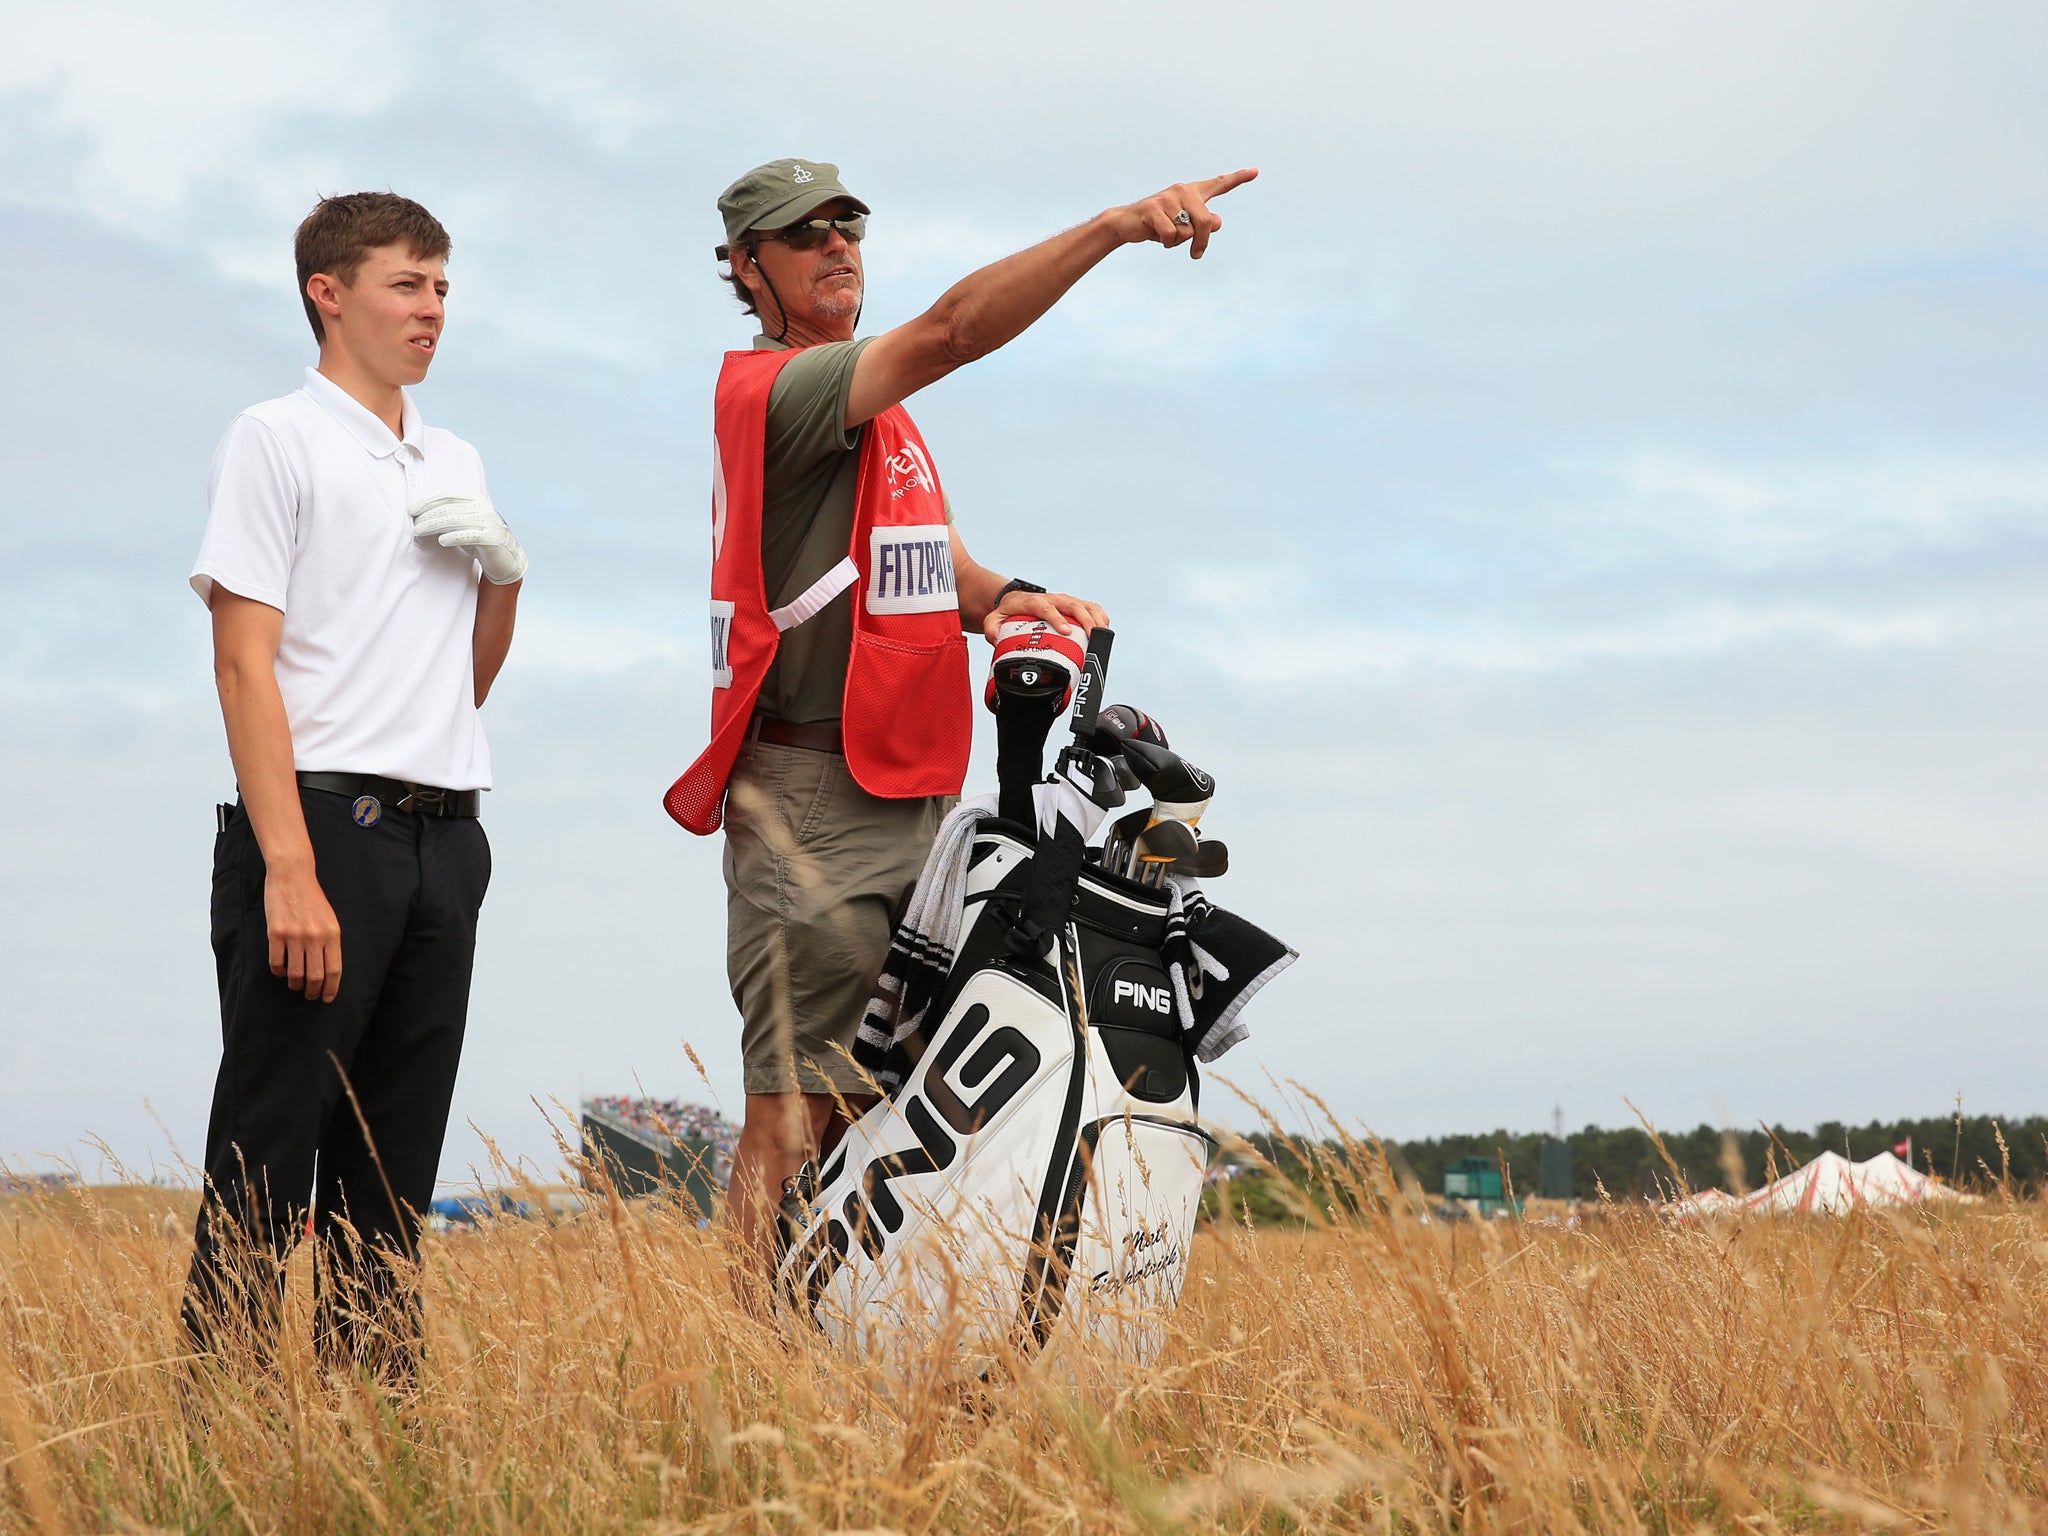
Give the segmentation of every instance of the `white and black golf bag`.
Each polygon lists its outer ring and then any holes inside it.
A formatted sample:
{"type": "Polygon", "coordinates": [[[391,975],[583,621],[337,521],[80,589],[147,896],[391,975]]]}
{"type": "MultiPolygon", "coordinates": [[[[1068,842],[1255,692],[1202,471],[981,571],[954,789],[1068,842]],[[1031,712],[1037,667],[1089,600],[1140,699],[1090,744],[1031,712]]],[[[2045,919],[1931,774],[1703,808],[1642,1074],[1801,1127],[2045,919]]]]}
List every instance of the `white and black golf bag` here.
{"type": "MultiPolygon", "coordinates": [[[[969,1359],[1043,1344],[1059,1319],[1129,1359],[1151,1360],[1163,1339],[1162,1316],[1178,1302],[1213,1141],[1197,1121],[1198,1083],[1163,954],[1171,897],[1084,861],[1083,846],[1104,808],[1122,798],[1108,764],[1087,750],[1110,636],[1097,630],[1075,695],[1074,736],[1055,775],[1031,789],[1034,826],[1023,823],[1013,744],[1005,743],[1005,818],[987,820],[973,836],[957,955],[925,1013],[922,1050],[893,1091],[850,1128],[817,1177],[785,1199],[778,1304],[863,1352],[899,1343],[951,1342],[969,1359]]],[[[1041,773],[1048,712],[1032,752],[1032,778],[1041,773]]]]}

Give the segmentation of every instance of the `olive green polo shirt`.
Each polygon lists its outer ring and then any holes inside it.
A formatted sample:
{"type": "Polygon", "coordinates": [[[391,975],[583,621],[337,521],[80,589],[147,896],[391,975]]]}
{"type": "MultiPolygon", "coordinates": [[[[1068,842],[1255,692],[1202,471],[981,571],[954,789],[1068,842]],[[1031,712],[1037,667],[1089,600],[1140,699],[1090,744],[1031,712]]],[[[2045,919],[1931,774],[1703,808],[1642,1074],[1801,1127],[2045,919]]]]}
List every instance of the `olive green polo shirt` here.
{"type": "MultiPolygon", "coordinates": [[[[778,372],[768,402],[762,510],[762,557],[766,600],[771,609],[791,602],[849,554],[853,530],[861,429],[843,426],[856,359],[871,337],[804,348],[778,372]]],[[[756,704],[760,714],[794,723],[836,722],[840,719],[852,636],[853,594],[849,589],[800,626],[784,632],[756,704]]],[[[754,348],[784,350],[786,345],[757,335],[754,348]]]]}

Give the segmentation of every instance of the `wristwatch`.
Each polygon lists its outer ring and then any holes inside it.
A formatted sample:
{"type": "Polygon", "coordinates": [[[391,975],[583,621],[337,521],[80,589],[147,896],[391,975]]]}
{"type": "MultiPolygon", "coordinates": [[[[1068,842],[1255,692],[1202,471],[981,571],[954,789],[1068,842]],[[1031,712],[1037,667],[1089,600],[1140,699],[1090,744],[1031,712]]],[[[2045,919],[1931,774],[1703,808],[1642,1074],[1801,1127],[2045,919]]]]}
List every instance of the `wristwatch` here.
{"type": "Polygon", "coordinates": [[[994,606],[1000,607],[1003,599],[1013,592],[1021,592],[1044,594],[1048,589],[1021,578],[1012,578],[1001,587],[995,597],[994,606]]]}

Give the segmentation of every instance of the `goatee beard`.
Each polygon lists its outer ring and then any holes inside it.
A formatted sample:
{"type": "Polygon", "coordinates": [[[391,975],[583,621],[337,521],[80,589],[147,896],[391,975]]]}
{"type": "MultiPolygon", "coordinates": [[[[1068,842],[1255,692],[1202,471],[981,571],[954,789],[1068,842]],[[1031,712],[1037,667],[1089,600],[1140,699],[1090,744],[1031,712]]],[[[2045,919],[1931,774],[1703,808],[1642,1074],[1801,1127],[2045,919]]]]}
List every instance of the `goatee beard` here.
{"type": "Polygon", "coordinates": [[[814,298],[815,308],[821,315],[835,320],[847,318],[857,314],[861,308],[862,295],[859,289],[834,288],[818,292],[814,298]]]}

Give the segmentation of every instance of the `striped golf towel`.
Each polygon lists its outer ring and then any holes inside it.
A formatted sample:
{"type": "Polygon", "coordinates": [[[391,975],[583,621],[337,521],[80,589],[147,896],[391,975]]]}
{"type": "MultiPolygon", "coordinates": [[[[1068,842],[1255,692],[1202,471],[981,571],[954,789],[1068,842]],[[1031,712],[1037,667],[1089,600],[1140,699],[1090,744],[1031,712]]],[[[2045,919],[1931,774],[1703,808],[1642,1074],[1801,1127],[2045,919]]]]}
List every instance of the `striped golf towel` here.
{"type": "Polygon", "coordinates": [[[853,1052],[856,1063],[871,1074],[885,1093],[894,1094],[914,1063],[905,1046],[921,1034],[930,1005],[949,977],[961,936],[974,837],[983,822],[996,816],[996,796],[987,795],[966,799],[942,821],[907,908],[896,929],[877,986],[860,1023],[853,1052]]]}
{"type": "Polygon", "coordinates": [[[1173,987],[1185,1044],[1198,1059],[1208,1063],[1247,1038],[1248,1030],[1241,1014],[1252,996],[1298,958],[1298,952],[1254,924],[1208,901],[1196,879],[1168,875],[1167,885],[1171,898],[1163,955],[1173,987]]]}

